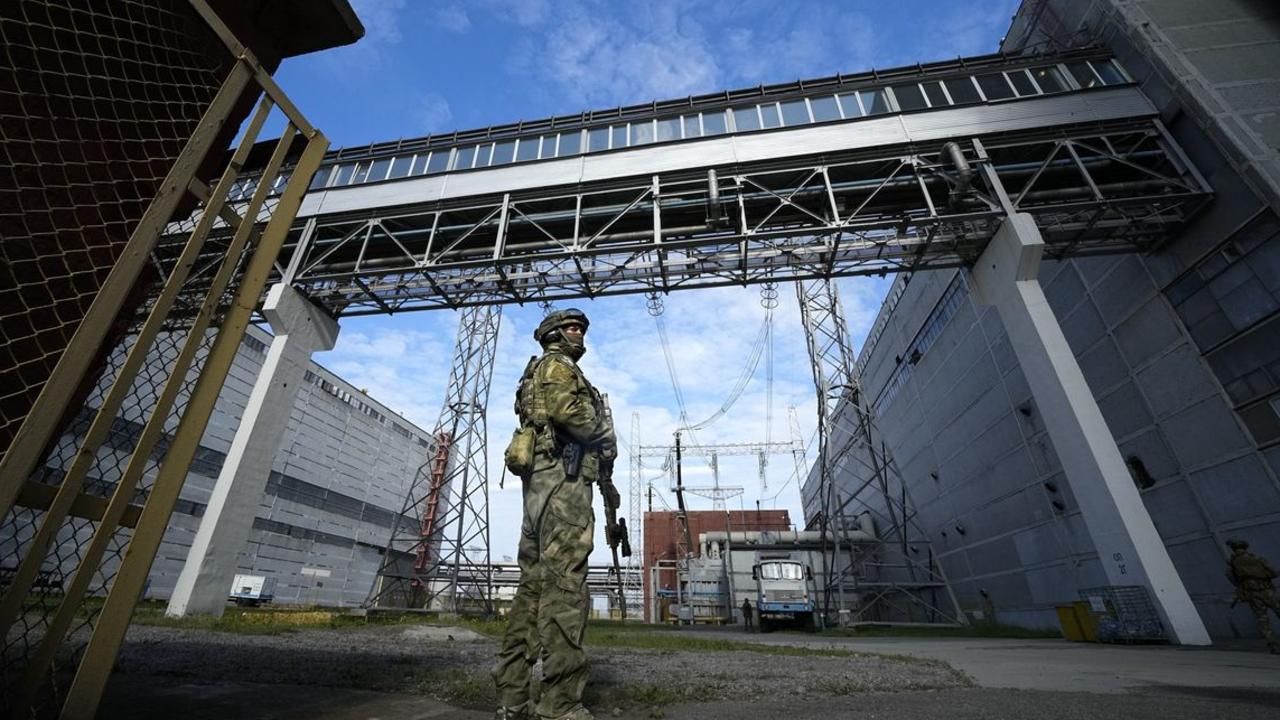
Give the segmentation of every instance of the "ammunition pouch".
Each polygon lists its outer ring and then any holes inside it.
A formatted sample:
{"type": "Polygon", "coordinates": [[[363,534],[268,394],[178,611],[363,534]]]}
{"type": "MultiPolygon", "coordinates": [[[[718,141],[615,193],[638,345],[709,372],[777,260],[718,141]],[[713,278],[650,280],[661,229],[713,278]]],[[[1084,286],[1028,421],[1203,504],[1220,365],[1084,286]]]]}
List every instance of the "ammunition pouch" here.
{"type": "Polygon", "coordinates": [[[532,426],[523,426],[514,431],[513,436],[505,452],[504,460],[507,468],[514,474],[523,478],[531,476],[534,468],[535,446],[536,433],[532,426]]]}

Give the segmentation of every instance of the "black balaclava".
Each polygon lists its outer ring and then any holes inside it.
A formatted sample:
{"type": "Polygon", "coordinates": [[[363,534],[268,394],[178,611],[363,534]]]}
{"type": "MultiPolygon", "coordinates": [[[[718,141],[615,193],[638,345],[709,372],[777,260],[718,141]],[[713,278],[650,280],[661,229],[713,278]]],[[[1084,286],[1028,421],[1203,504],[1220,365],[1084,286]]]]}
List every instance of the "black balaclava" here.
{"type": "Polygon", "coordinates": [[[545,350],[558,352],[571,358],[576,362],[586,353],[585,340],[585,333],[575,336],[566,333],[560,328],[548,334],[547,342],[544,346],[545,350]]]}

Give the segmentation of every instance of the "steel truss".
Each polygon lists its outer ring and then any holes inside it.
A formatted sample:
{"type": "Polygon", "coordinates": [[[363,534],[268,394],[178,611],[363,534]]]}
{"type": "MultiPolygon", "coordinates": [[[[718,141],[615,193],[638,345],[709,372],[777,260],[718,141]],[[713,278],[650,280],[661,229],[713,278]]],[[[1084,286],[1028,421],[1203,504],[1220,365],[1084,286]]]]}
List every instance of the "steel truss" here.
{"type": "Polygon", "coordinates": [[[1156,118],[1136,118],[1111,124],[957,139],[966,168],[939,147],[889,146],[854,152],[724,168],[692,168],[622,181],[592,183],[437,204],[311,218],[292,247],[289,265],[296,270],[295,283],[336,314],[348,315],[513,302],[524,302],[964,266],[977,258],[1006,211],[984,171],[988,166],[1008,191],[1013,208],[1035,215],[1052,257],[1150,249],[1208,200],[1210,190],[1156,118]]]}
{"type": "Polygon", "coordinates": [[[437,612],[493,614],[488,501],[486,409],[501,318],[499,306],[469,307],[461,313],[450,379],[426,462],[417,471],[385,550],[378,577],[363,606],[411,608],[437,612]]]}
{"type": "Polygon", "coordinates": [[[809,524],[822,532],[826,568],[822,615],[830,622],[833,604],[839,624],[887,623],[968,624],[936,560],[890,451],[876,431],[870,407],[862,395],[843,312],[834,284],[826,279],[796,283],[818,399],[819,447],[817,502],[821,509],[809,524]],[[862,479],[861,484],[842,498],[835,484],[837,472],[862,479]],[[856,414],[856,422],[852,427],[839,422],[842,411],[856,414]],[[874,539],[855,539],[854,530],[869,529],[874,539]],[[864,514],[872,518],[869,528],[862,522],[864,514]],[[845,607],[852,592],[854,608],[845,607]]]}

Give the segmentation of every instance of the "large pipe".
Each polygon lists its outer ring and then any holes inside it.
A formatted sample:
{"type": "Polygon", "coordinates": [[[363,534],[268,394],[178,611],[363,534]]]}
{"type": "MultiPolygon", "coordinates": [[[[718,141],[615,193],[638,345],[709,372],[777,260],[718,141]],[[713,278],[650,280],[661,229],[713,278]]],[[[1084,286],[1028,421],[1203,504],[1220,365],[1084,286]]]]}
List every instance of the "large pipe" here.
{"type": "Polygon", "coordinates": [[[958,143],[954,142],[947,142],[942,149],[942,156],[944,161],[948,161],[957,174],[957,184],[952,188],[948,199],[949,205],[955,206],[960,198],[970,189],[973,175],[973,170],[958,143]]]}

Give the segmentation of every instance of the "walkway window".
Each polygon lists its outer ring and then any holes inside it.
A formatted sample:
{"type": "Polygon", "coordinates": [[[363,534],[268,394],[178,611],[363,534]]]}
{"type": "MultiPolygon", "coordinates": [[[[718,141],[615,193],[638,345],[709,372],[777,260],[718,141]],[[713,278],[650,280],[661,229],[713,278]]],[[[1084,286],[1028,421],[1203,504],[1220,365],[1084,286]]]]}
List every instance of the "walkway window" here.
{"type": "Polygon", "coordinates": [[[1037,90],[1026,70],[1016,70],[1008,72],[1008,77],[1012,83],[1017,94],[1021,97],[1031,96],[1040,94],[1037,90]]]}
{"type": "Polygon", "coordinates": [[[315,190],[325,187],[333,170],[332,166],[321,167],[315,174],[308,189],[315,190]]]}
{"type": "Polygon", "coordinates": [[[1127,80],[1115,64],[1112,60],[1096,60],[1089,63],[1105,85],[1124,84],[1127,80]]]}
{"type": "Polygon", "coordinates": [[[516,144],[514,140],[509,140],[495,144],[491,165],[499,165],[509,163],[514,159],[515,148],[516,144]]]}
{"type": "Polygon", "coordinates": [[[347,185],[350,181],[355,165],[354,163],[346,163],[338,166],[332,186],[339,187],[347,185]]]}
{"type": "Polygon", "coordinates": [[[1008,81],[1003,73],[992,73],[977,76],[977,81],[985,97],[989,101],[1004,99],[1014,97],[1014,92],[1008,81]]]}
{"type": "Polygon", "coordinates": [[[628,131],[626,125],[611,126],[611,148],[616,149],[627,147],[627,141],[628,131]]]}
{"type": "Polygon", "coordinates": [[[764,128],[775,128],[781,126],[781,121],[777,104],[775,103],[768,103],[760,106],[762,122],[764,128]]]}
{"type": "Polygon", "coordinates": [[[392,158],[382,158],[374,162],[369,172],[367,181],[372,182],[386,179],[388,171],[391,165],[392,158]]]}
{"type": "Polygon", "coordinates": [[[630,126],[630,145],[638,145],[652,143],[654,140],[654,120],[643,120],[645,121],[633,122],[630,126]]]}
{"type": "Polygon", "coordinates": [[[432,152],[426,171],[429,174],[443,172],[448,168],[451,152],[449,149],[442,148],[432,152]]]}
{"type": "Polygon", "coordinates": [[[1066,83],[1057,67],[1053,66],[1043,66],[1032,69],[1032,74],[1036,82],[1044,93],[1055,93],[1065,91],[1067,88],[1066,83]]]}
{"type": "Polygon", "coordinates": [[[474,161],[476,146],[467,146],[469,147],[459,148],[455,155],[455,160],[452,169],[459,170],[470,169],[474,161]]]}
{"type": "Polygon", "coordinates": [[[899,107],[903,111],[919,110],[928,107],[923,93],[918,85],[912,84],[897,85],[892,87],[893,93],[899,107]]]}
{"type": "Polygon", "coordinates": [[[539,138],[535,137],[529,138],[521,138],[518,143],[516,151],[516,161],[526,161],[538,158],[539,144],[539,138]]]}
{"type": "Polygon", "coordinates": [[[736,108],[732,111],[736,130],[740,132],[745,131],[757,130],[761,128],[760,120],[758,114],[757,106],[750,106],[743,108],[736,108]]]}
{"type": "Polygon", "coordinates": [[[960,78],[950,79],[945,81],[945,85],[953,103],[958,105],[976,103],[981,101],[981,97],[979,94],[971,77],[962,77],[960,78]]]}
{"type": "Polygon", "coordinates": [[[609,128],[595,128],[588,131],[588,148],[589,152],[595,152],[609,149],[609,128]]]}
{"type": "Polygon", "coordinates": [[[474,167],[486,167],[490,164],[493,146],[492,142],[478,146],[474,167]]]}
{"type": "Polygon", "coordinates": [[[560,134],[558,147],[557,156],[562,157],[579,154],[581,147],[581,131],[571,131],[560,134]]]}
{"type": "Polygon", "coordinates": [[[851,93],[847,94],[843,94],[839,96],[839,102],[845,118],[857,118],[861,117],[865,114],[858,100],[857,93],[851,93]]]}
{"type": "Polygon", "coordinates": [[[810,99],[810,104],[814,121],[821,122],[841,119],[841,113],[834,96],[829,95],[825,95],[820,97],[810,99]]]}
{"type": "Polygon", "coordinates": [[[681,118],[676,117],[662,119],[657,121],[657,127],[656,140],[660,142],[665,141],[681,139],[681,118]]]}
{"type": "Polygon", "coordinates": [[[725,111],[716,111],[702,114],[702,127],[704,136],[723,134],[727,132],[727,124],[725,111]]]}
{"type": "Polygon", "coordinates": [[[686,138],[694,138],[702,136],[701,129],[700,120],[698,115],[689,115],[683,117],[683,136],[686,138]]]}
{"type": "Polygon", "coordinates": [[[932,107],[946,107],[950,104],[941,83],[936,81],[920,83],[932,107]]]}
{"type": "Polygon", "coordinates": [[[889,113],[891,109],[886,92],[882,89],[875,89],[871,90],[859,91],[858,95],[867,116],[889,113]]]}
{"type": "Polygon", "coordinates": [[[539,157],[544,159],[548,158],[552,158],[556,156],[556,148],[557,136],[553,134],[542,136],[540,140],[541,146],[539,157]]]}
{"type": "Polygon", "coordinates": [[[398,178],[406,176],[408,174],[415,156],[411,155],[402,155],[394,158],[388,175],[389,178],[398,178]]]}
{"type": "Polygon", "coordinates": [[[784,123],[788,126],[794,126],[803,124],[807,124],[811,122],[807,105],[804,99],[786,102],[781,104],[781,112],[784,123]]]}

